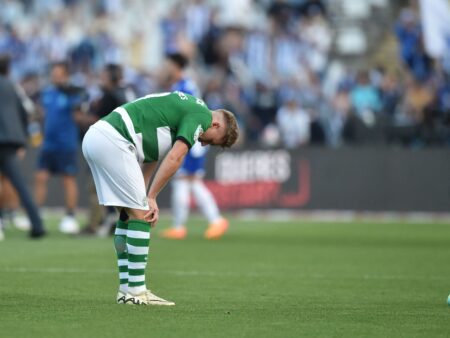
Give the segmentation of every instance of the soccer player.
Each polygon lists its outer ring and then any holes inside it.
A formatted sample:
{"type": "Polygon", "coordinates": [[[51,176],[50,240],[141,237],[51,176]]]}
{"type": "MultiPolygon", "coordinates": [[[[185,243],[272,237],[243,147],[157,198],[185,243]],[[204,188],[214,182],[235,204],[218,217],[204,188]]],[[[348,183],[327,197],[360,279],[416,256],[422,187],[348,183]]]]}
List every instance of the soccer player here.
{"type": "MultiPolygon", "coordinates": [[[[172,211],[174,216],[172,228],[164,230],[161,234],[162,237],[169,239],[184,239],[187,234],[187,230],[185,226],[189,212],[189,201],[191,190],[197,205],[208,220],[209,226],[205,234],[206,239],[216,239],[221,237],[228,228],[228,221],[220,215],[219,210],[213,196],[207,188],[203,181],[205,163],[205,159],[208,147],[202,147],[197,141],[186,156],[181,167],[178,171],[173,181],[172,188],[172,211]]],[[[199,91],[195,83],[185,75],[185,69],[188,64],[188,59],[182,54],[178,53],[174,53],[167,56],[165,69],[167,73],[166,80],[171,86],[171,91],[178,91],[199,97],[199,91]]]]}
{"type": "Polygon", "coordinates": [[[66,213],[59,225],[60,232],[71,234],[79,232],[79,225],[74,215],[78,197],[78,189],[76,180],[77,166],[77,153],[79,141],[79,130],[75,120],[75,116],[81,107],[82,97],[80,89],[69,84],[69,69],[66,63],[60,62],[52,65],[51,74],[52,85],[45,89],[41,96],[41,103],[45,113],[43,145],[38,160],[38,170],[35,176],[35,194],[37,203],[41,206],[45,201],[47,193],[47,186],[50,174],[62,175],[63,185],[65,193],[66,213]]]}
{"type": "Polygon", "coordinates": [[[146,287],[145,272],[150,239],[150,225],[155,226],[159,217],[159,211],[156,199],[161,190],[180,167],[186,154],[197,140],[204,146],[211,145],[230,147],[235,143],[239,133],[235,117],[232,113],[222,109],[210,111],[203,101],[193,96],[179,92],[173,92],[149,95],[123,105],[91,126],[84,138],[82,147],[84,155],[92,171],[100,204],[119,208],[121,216],[116,226],[114,241],[118,261],[120,285],[116,300],[119,303],[139,305],[174,305],[174,303],[156,296],[146,287]],[[146,185],[150,183],[150,178],[161,160],[160,165],[156,171],[147,193],[146,185]],[[140,166],[141,162],[148,165],[144,169],[144,176],[140,166]]]}

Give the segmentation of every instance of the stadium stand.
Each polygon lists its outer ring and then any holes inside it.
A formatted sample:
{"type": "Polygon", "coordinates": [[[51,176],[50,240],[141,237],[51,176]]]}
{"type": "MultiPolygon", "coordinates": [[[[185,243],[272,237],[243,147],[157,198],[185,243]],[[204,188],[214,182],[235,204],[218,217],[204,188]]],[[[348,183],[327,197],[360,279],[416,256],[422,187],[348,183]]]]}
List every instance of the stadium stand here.
{"type": "Polygon", "coordinates": [[[158,1],[149,6],[147,1],[102,0],[89,2],[73,0],[5,1],[0,16],[0,53],[7,52],[13,57],[12,74],[16,80],[26,80],[36,75],[44,84],[51,61],[71,60],[72,80],[78,85],[84,87],[92,100],[98,95],[97,74],[106,63],[124,64],[126,83],[139,95],[162,90],[158,77],[158,68],[166,52],[180,51],[192,58],[192,71],[200,85],[205,100],[211,107],[224,106],[237,112],[247,144],[258,143],[267,147],[282,145],[276,113],[293,94],[298,105],[309,116],[310,128],[308,139],[300,144],[321,144],[336,146],[351,143],[397,144],[409,147],[447,146],[450,140],[449,115],[449,72],[439,60],[431,59],[424,51],[418,52],[422,32],[417,6],[409,6],[407,1],[400,1],[394,7],[384,0],[344,1],[329,0],[253,1],[235,1],[217,2],[200,0],[182,1],[158,1]],[[366,76],[365,85],[360,82],[366,76]]]}

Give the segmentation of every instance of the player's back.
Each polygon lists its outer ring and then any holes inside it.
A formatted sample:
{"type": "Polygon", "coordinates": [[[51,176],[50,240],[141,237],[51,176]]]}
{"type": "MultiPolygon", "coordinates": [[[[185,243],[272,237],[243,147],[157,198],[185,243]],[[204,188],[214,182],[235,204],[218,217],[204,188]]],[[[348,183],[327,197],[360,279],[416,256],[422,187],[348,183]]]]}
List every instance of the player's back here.
{"type": "Polygon", "coordinates": [[[189,147],[193,145],[201,132],[209,128],[212,120],[212,114],[203,101],[191,95],[180,92],[151,94],[126,104],[116,109],[110,114],[103,119],[110,123],[114,127],[126,138],[133,143],[142,143],[142,147],[145,157],[145,162],[155,161],[159,160],[170,148],[177,139],[181,139],[187,143],[189,147]]]}

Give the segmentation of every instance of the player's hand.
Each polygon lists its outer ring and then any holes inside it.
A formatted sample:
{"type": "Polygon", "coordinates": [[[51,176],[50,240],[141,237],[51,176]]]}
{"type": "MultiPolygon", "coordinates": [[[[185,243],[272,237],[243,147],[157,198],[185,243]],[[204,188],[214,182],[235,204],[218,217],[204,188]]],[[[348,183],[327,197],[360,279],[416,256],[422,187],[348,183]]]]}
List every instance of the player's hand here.
{"type": "Polygon", "coordinates": [[[148,198],[149,211],[146,213],[144,217],[147,222],[151,223],[151,227],[157,226],[155,225],[157,224],[159,217],[159,209],[155,199],[151,198],[148,198]]]}

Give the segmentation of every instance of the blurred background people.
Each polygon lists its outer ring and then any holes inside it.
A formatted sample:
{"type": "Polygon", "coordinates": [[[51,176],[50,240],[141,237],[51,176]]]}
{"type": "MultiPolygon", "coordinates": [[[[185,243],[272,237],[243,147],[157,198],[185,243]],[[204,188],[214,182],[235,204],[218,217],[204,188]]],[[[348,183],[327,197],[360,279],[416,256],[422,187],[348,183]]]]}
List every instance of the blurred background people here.
{"type": "Polygon", "coordinates": [[[81,107],[82,99],[82,91],[69,83],[69,69],[67,64],[63,62],[53,63],[51,70],[51,76],[52,84],[43,90],[40,101],[44,116],[44,128],[43,143],[38,160],[38,169],[35,175],[35,197],[39,206],[43,205],[46,198],[48,181],[51,175],[61,175],[65,196],[66,213],[58,225],[61,232],[71,234],[78,233],[79,225],[75,215],[78,197],[78,188],[76,180],[76,176],[78,169],[77,161],[79,142],[79,130],[74,116],[81,107]]]}
{"type": "MultiPolygon", "coordinates": [[[[158,75],[160,67],[171,67],[164,60],[166,53],[183,53],[190,59],[196,82],[208,105],[214,108],[219,104],[237,112],[244,136],[241,141],[243,145],[260,145],[266,126],[276,127],[275,114],[284,104],[283,96],[286,89],[294,91],[302,107],[308,111],[312,120],[311,137],[305,144],[336,146],[334,137],[330,137],[329,126],[336,121],[331,106],[344,89],[348,92],[354,110],[350,121],[361,119],[361,137],[354,139],[353,143],[386,143],[409,147],[425,146],[433,139],[432,146],[448,146],[450,129],[445,114],[445,89],[448,83],[450,53],[443,51],[439,57],[430,54],[425,38],[424,21],[415,2],[391,3],[379,1],[375,5],[346,3],[342,6],[324,0],[230,2],[201,0],[189,1],[160,2],[150,10],[145,1],[126,2],[127,14],[122,17],[122,29],[117,29],[116,22],[117,8],[125,8],[125,2],[71,2],[57,1],[51,6],[45,1],[8,1],[0,15],[0,51],[7,52],[13,57],[12,72],[13,79],[20,80],[32,74],[42,79],[46,78],[49,63],[64,60],[71,63],[70,75],[75,83],[89,92],[89,101],[95,101],[101,92],[96,84],[97,78],[107,64],[123,64],[123,84],[133,88],[138,97],[158,90],[158,75]],[[409,84],[409,75],[427,87],[436,103],[434,113],[428,115],[427,125],[413,137],[400,138],[405,129],[395,116],[409,84]],[[341,45],[341,40],[351,47],[359,44],[345,29],[345,21],[354,23],[366,47],[347,51],[341,45]],[[356,13],[364,8],[370,13],[383,13],[382,18],[375,15],[368,17],[367,27],[362,27],[356,13]],[[243,10],[249,11],[245,19],[240,15],[231,15],[243,10]],[[326,138],[321,141],[320,129],[326,130],[326,138]],[[147,25],[138,25],[139,18],[145,18],[147,25]],[[356,74],[357,69],[365,70],[356,74]]],[[[344,139],[342,134],[336,138],[344,139]]]]}
{"type": "MultiPolygon", "coordinates": [[[[33,238],[38,238],[45,235],[45,230],[37,208],[32,198],[21,172],[18,161],[18,157],[23,157],[27,140],[27,111],[15,85],[8,78],[10,58],[5,55],[0,55],[0,101],[2,104],[0,106],[0,172],[9,179],[16,190],[31,222],[31,229],[30,236],[33,238]]],[[[0,239],[4,238],[2,226],[2,216],[0,213],[0,239]]]]}

